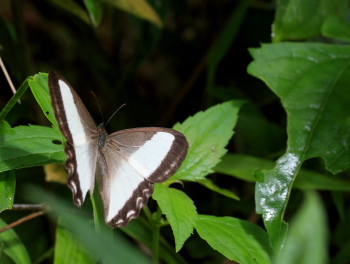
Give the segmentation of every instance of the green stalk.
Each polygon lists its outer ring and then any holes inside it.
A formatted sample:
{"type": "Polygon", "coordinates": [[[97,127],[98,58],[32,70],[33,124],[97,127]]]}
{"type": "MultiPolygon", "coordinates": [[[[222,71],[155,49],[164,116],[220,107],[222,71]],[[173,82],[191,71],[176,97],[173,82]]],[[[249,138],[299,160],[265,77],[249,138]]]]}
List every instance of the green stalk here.
{"type": "Polygon", "coordinates": [[[162,213],[159,207],[156,213],[155,222],[154,220],[153,235],[152,247],[153,251],[153,262],[154,264],[158,264],[159,262],[159,243],[160,225],[161,227],[160,222],[162,214],[162,213]]]}
{"type": "Polygon", "coordinates": [[[3,109],[1,110],[0,115],[0,121],[4,120],[7,115],[13,107],[22,96],[26,90],[29,86],[28,83],[28,79],[26,79],[18,90],[13,96],[3,109]]]}

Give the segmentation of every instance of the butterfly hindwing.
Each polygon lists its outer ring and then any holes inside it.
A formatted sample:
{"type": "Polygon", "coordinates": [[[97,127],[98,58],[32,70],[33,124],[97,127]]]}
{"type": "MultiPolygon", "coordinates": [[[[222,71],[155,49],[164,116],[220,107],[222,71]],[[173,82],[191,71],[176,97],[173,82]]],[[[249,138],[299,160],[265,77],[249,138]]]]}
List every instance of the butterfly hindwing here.
{"type": "Polygon", "coordinates": [[[147,200],[153,194],[153,182],[163,182],[172,176],[179,167],[187,154],[188,144],[184,136],[180,133],[172,129],[149,127],[123,130],[110,135],[107,139],[106,143],[100,153],[101,157],[100,161],[102,170],[101,176],[98,177],[99,186],[105,209],[105,219],[108,224],[115,227],[126,226],[132,219],[137,218],[143,205],[147,204],[147,200]],[[181,152],[174,152],[180,148],[181,152]]]}

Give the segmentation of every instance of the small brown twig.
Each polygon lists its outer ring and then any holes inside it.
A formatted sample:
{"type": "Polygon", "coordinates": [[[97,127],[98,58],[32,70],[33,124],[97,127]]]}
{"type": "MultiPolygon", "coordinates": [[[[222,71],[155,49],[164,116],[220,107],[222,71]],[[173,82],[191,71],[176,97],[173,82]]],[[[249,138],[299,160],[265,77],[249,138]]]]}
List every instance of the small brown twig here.
{"type": "MultiPolygon", "coordinates": [[[[11,89],[14,94],[16,93],[16,90],[9,75],[5,66],[3,62],[1,56],[0,58],[0,66],[4,74],[9,85],[11,89]]],[[[19,105],[21,103],[19,99],[18,101],[19,105]]]]}
{"type": "Polygon", "coordinates": [[[16,226],[20,225],[20,224],[30,220],[34,218],[44,214],[44,211],[38,211],[40,212],[36,212],[31,214],[16,221],[10,224],[5,227],[0,229],[0,233],[1,233],[16,226]]]}

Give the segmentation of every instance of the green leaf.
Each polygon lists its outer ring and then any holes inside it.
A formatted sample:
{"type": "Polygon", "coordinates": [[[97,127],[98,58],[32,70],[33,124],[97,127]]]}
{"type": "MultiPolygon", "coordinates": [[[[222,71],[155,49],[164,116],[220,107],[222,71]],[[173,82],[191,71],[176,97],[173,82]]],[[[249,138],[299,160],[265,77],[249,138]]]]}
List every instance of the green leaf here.
{"type": "MultiPolygon", "coordinates": [[[[32,263],[31,261],[28,253],[22,242],[12,228],[6,231],[1,233],[0,234],[0,242],[3,243],[3,251],[8,257],[12,259],[14,263],[19,264],[28,264],[32,263]]],[[[0,218],[0,228],[6,227],[8,224],[0,218]]]]}
{"type": "Polygon", "coordinates": [[[4,172],[0,172],[0,211],[1,212],[7,209],[11,209],[13,204],[15,191],[16,184],[16,180],[14,171],[8,171],[4,172]]]}
{"type": "Polygon", "coordinates": [[[50,93],[48,85],[48,74],[44,73],[40,73],[35,75],[28,78],[28,83],[34,96],[36,100],[39,104],[44,113],[49,120],[54,126],[54,127],[58,128],[58,126],[54,113],[52,106],[50,93]]]}
{"type": "Polygon", "coordinates": [[[91,22],[86,12],[76,1],[70,0],[49,0],[50,2],[59,7],[63,9],[67,12],[70,13],[75,16],[82,20],[84,22],[88,24],[92,23],[91,22]]]}
{"type": "Polygon", "coordinates": [[[146,20],[154,24],[160,28],[163,27],[163,23],[160,17],[159,16],[150,4],[145,0],[106,0],[108,3],[116,7],[125,11],[138,17],[146,20]]]}
{"type": "Polygon", "coordinates": [[[281,100],[288,117],[287,131],[288,135],[288,145],[287,152],[277,161],[274,170],[264,172],[256,186],[256,197],[257,211],[263,214],[264,221],[275,249],[277,253],[285,239],[286,231],[286,226],[283,222],[283,216],[291,190],[292,184],[298,172],[303,161],[310,158],[319,157],[323,158],[327,169],[334,174],[349,168],[350,158],[349,123],[348,118],[350,114],[350,94],[347,89],[350,81],[350,47],[309,43],[281,43],[270,45],[264,45],[259,49],[251,49],[250,51],[254,59],[248,68],[249,73],[263,80],[281,100]]]}
{"type": "Polygon", "coordinates": [[[345,18],[342,18],[337,15],[332,16],[328,17],[322,26],[322,33],[323,35],[331,38],[343,40],[349,42],[350,42],[350,26],[348,22],[347,22],[345,18]]]}
{"type": "Polygon", "coordinates": [[[228,21],[217,39],[211,49],[209,53],[207,61],[208,73],[208,79],[207,84],[209,85],[209,89],[214,89],[215,77],[216,71],[219,64],[232,46],[241,27],[242,22],[243,22],[247,12],[249,5],[249,1],[245,0],[238,2],[238,7],[234,9],[228,20],[228,21]]]}
{"type": "Polygon", "coordinates": [[[296,263],[301,264],[317,263],[318,264],[329,263],[328,258],[327,240],[328,236],[327,231],[328,230],[325,212],[323,206],[323,202],[315,192],[311,191],[305,193],[305,198],[302,206],[291,222],[287,238],[282,251],[275,261],[275,263],[282,264],[292,264],[296,263]]]}
{"type": "Polygon", "coordinates": [[[103,7],[102,0],[84,0],[84,3],[87,9],[91,20],[93,25],[96,27],[100,24],[102,18],[103,12],[103,7]]]}
{"type": "Polygon", "coordinates": [[[54,140],[60,140],[61,136],[58,130],[52,128],[30,125],[32,126],[19,126],[12,129],[7,122],[0,122],[0,172],[9,170],[43,165],[51,163],[63,163],[66,159],[65,153],[63,151],[63,145],[58,145],[51,142],[54,140]]]}
{"type": "MultiPolygon", "coordinates": [[[[141,217],[140,217],[130,222],[126,228],[121,228],[120,230],[127,234],[127,235],[140,242],[149,248],[152,248],[152,239],[150,239],[153,235],[153,231],[148,221],[141,217]]],[[[173,245],[170,245],[164,237],[159,236],[159,253],[160,259],[162,259],[164,263],[175,264],[185,264],[187,263],[180,254],[175,253],[173,245]]]]}
{"type": "Polygon", "coordinates": [[[239,200],[239,197],[231,191],[230,190],[221,188],[214,184],[212,180],[208,179],[206,179],[198,181],[198,183],[204,186],[209,189],[227,197],[230,198],[234,199],[239,200]]]}
{"type": "Polygon", "coordinates": [[[272,256],[272,249],[269,243],[269,238],[266,232],[260,227],[250,222],[235,218],[229,217],[218,217],[206,215],[199,215],[195,227],[202,239],[206,240],[211,247],[219,252],[229,259],[241,263],[250,263],[254,264],[261,263],[271,263],[270,256],[272,256]]]}
{"type": "Polygon", "coordinates": [[[54,264],[71,264],[82,263],[87,264],[92,263],[90,264],[96,263],[96,261],[85,247],[79,241],[76,236],[69,228],[61,217],[58,221],[58,225],[56,229],[56,238],[55,249],[54,264]]]}
{"type": "Polygon", "coordinates": [[[320,35],[321,27],[324,20],[329,16],[341,13],[345,14],[347,7],[347,2],[343,0],[338,1],[320,0],[298,1],[300,0],[282,0],[278,2],[278,7],[273,28],[273,42],[279,42],[285,40],[290,40],[310,38],[320,35]]]}
{"type": "Polygon", "coordinates": [[[191,199],[183,192],[174,188],[170,188],[162,184],[155,184],[155,190],[152,196],[157,202],[162,211],[166,216],[172,228],[176,242],[176,252],[178,252],[182,247],[184,243],[192,233],[197,217],[197,213],[196,208],[191,199]]]}
{"type": "Polygon", "coordinates": [[[30,202],[39,203],[45,202],[51,209],[51,218],[54,215],[62,217],[66,228],[71,232],[75,234],[79,242],[92,254],[94,258],[102,260],[102,263],[107,264],[116,263],[116,257],[119,263],[135,263],[144,264],[151,262],[149,257],[145,255],[142,251],[129,241],[119,232],[115,232],[115,236],[111,239],[109,230],[106,230],[107,227],[102,228],[97,233],[92,222],[92,218],[88,218],[77,211],[74,214],[75,207],[72,203],[68,203],[37,187],[29,185],[27,185],[25,199],[30,202]]]}
{"type": "Polygon", "coordinates": [[[192,117],[187,118],[182,124],[178,123],[172,128],[181,132],[186,136],[190,146],[187,157],[178,171],[171,179],[172,180],[178,179],[183,180],[195,181],[204,179],[205,176],[213,172],[212,168],[219,162],[221,157],[228,151],[225,148],[233,134],[233,129],[236,123],[238,116],[238,112],[244,101],[230,101],[212,107],[204,112],[199,112],[192,117]]]}
{"type": "MultiPolygon", "coordinates": [[[[238,154],[227,153],[226,155],[222,157],[222,161],[215,167],[215,171],[224,174],[232,176],[246,181],[253,182],[257,181],[254,175],[256,170],[268,170],[273,169],[275,162],[268,160],[251,156],[238,154]]],[[[305,190],[321,190],[344,191],[350,191],[350,183],[347,181],[341,180],[336,177],[322,174],[311,171],[305,169],[301,169],[298,174],[293,184],[293,188],[305,190]]]]}
{"type": "MultiPolygon", "coordinates": [[[[5,120],[6,116],[22,96],[24,94],[28,87],[28,83],[26,79],[21,86],[11,99],[1,111],[0,114],[0,121],[1,121],[5,120]]],[[[1,129],[0,131],[1,133],[1,129]]]]}

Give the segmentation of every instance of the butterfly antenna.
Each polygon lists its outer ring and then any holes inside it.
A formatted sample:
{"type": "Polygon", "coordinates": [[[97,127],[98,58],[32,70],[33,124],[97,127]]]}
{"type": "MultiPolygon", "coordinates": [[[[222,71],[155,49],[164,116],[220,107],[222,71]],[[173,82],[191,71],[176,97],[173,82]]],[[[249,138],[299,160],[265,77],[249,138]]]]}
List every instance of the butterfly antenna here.
{"type": "Polygon", "coordinates": [[[101,117],[102,117],[103,122],[104,124],[104,118],[101,110],[100,105],[96,96],[93,91],[90,91],[94,97],[97,103],[101,117]]]}
{"type": "Polygon", "coordinates": [[[113,117],[122,107],[126,105],[126,103],[125,103],[119,107],[112,115],[105,124],[106,127],[108,123],[113,117]]]}

